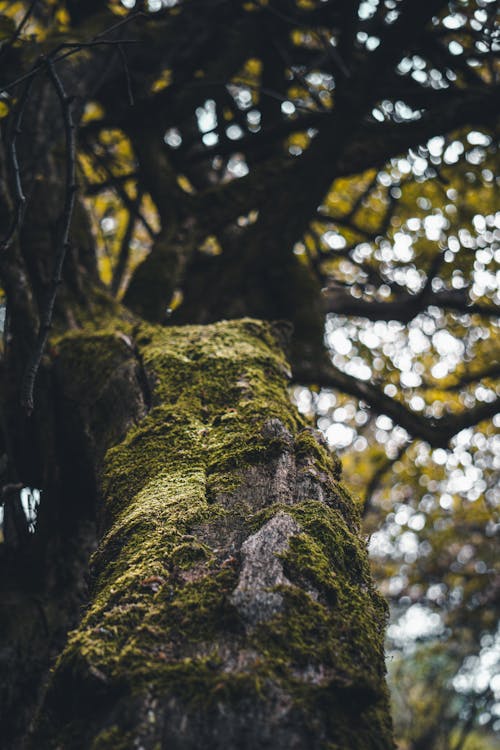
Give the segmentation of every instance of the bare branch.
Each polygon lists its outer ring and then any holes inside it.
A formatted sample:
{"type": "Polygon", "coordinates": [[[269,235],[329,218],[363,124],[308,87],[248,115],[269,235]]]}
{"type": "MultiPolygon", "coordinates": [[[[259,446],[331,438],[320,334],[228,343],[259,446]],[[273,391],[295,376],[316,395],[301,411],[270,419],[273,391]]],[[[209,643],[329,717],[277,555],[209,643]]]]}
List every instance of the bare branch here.
{"type": "MultiPolygon", "coordinates": [[[[152,239],[156,239],[156,233],[149,222],[129,195],[123,184],[130,179],[136,179],[137,175],[131,174],[116,176],[113,173],[105,158],[98,154],[95,148],[91,148],[90,144],[86,142],[85,149],[89,157],[95,160],[98,164],[108,176],[107,180],[99,184],[99,190],[96,186],[95,192],[99,192],[101,189],[112,188],[129,212],[133,213],[142,224],[152,239]]],[[[89,194],[94,194],[94,185],[92,184],[86,189],[89,194]]]]}
{"type": "Polygon", "coordinates": [[[337,166],[337,176],[345,176],[359,173],[368,168],[381,167],[392,157],[405,152],[410,148],[424,143],[433,136],[445,134],[464,125],[493,126],[500,112],[500,88],[486,85],[469,92],[462,90],[456,92],[455,97],[449,99],[423,113],[420,119],[406,123],[395,124],[389,123],[368,123],[360,128],[359,133],[354,136],[340,157],[337,166]]]}
{"type": "Polygon", "coordinates": [[[125,44],[140,43],[140,40],[114,39],[102,39],[110,32],[139,17],[148,16],[145,12],[139,10],[131,14],[117,23],[87,41],[72,43],[62,43],[58,45],[46,55],[39,58],[29,71],[10,82],[1,85],[2,91],[6,92],[10,91],[25,81],[29,81],[45,70],[49,59],[54,64],[60,62],[86,48],[110,45],[115,45],[119,46],[125,44]]]}
{"type": "Polygon", "coordinates": [[[23,188],[20,168],[17,151],[17,137],[22,133],[22,121],[33,83],[33,78],[27,82],[17,108],[17,112],[8,146],[14,186],[14,211],[9,228],[5,236],[0,242],[0,252],[5,251],[10,245],[17,230],[19,230],[22,224],[26,203],[26,199],[23,188]]]}
{"type": "Polygon", "coordinates": [[[123,279],[130,255],[130,244],[132,239],[133,233],[137,218],[137,214],[142,198],[142,191],[139,190],[136,199],[133,201],[136,211],[130,211],[124,234],[122,239],[117,263],[113,271],[111,286],[111,291],[115,297],[118,293],[123,279]]]}
{"type": "Polygon", "coordinates": [[[481,370],[468,370],[453,383],[449,385],[444,386],[437,382],[426,381],[419,387],[427,390],[458,391],[469,385],[479,382],[486,379],[497,378],[500,376],[500,362],[496,361],[489,366],[481,370]]]}
{"type": "Polygon", "coordinates": [[[15,30],[10,40],[2,46],[0,53],[0,57],[3,56],[6,50],[14,45],[14,44],[20,36],[32,13],[38,0],[33,0],[29,6],[26,10],[24,15],[15,30]]]}
{"type": "Polygon", "coordinates": [[[354,297],[349,291],[336,286],[325,291],[323,301],[323,307],[325,312],[361,317],[373,321],[398,321],[406,324],[431,305],[459,313],[468,315],[477,314],[490,317],[498,317],[500,313],[500,308],[492,304],[472,302],[468,298],[466,289],[445,289],[433,291],[426,285],[420,294],[412,294],[405,292],[395,295],[394,299],[387,301],[354,297]]]}
{"type": "Polygon", "coordinates": [[[302,383],[313,383],[320,386],[338,389],[363,401],[380,414],[385,414],[415,437],[425,440],[432,448],[447,447],[452,437],[462,430],[473,426],[486,419],[490,419],[500,412],[500,397],[489,403],[482,403],[473,408],[457,414],[449,415],[438,419],[425,416],[410,409],[404,404],[389,397],[377,386],[367,381],[363,381],[342,371],[332,364],[319,367],[317,375],[305,368],[301,371],[300,367],[295,370],[294,379],[302,383]]]}
{"type": "Polygon", "coordinates": [[[77,188],[75,179],[76,167],[76,151],[75,128],[72,112],[72,100],[67,95],[62,82],[55,68],[52,59],[47,59],[47,70],[60,104],[64,124],[66,147],[66,170],[65,195],[62,219],[61,237],[56,251],[51,281],[45,306],[41,314],[38,334],[34,350],[26,368],[21,386],[21,405],[29,416],[32,412],[34,407],[34,386],[43,353],[49,334],[58,287],[61,282],[62,269],[69,244],[69,235],[77,188]]]}
{"type": "Polygon", "coordinates": [[[130,72],[127,59],[125,51],[122,40],[118,45],[118,49],[121,59],[126,81],[128,99],[130,106],[134,105],[135,101],[132,89],[131,81],[130,72]]]}
{"type": "Polygon", "coordinates": [[[107,179],[97,182],[87,182],[85,188],[85,194],[89,196],[97,195],[101,192],[110,188],[114,188],[118,184],[122,184],[132,180],[137,181],[138,177],[138,173],[134,171],[123,175],[112,175],[107,179]]]}

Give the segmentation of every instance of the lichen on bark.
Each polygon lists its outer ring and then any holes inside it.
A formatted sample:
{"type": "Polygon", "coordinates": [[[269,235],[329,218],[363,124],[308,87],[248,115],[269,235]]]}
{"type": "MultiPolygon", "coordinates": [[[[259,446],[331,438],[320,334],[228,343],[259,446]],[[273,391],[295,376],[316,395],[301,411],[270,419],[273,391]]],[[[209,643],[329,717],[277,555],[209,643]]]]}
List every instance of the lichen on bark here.
{"type": "MultiPolygon", "coordinates": [[[[106,379],[117,379],[112,350],[139,361],[151,392],[148,415],[135,408],[135,425],[106,452],[99,475],[102,495],[102,537],[92,563],[92,584],[88,608],[58,661],[33,736],[33,747],[94,748],[305,748],[339,750],[386,750],[392,746],[383,661],[385,606],[373,587],[355,505],[340,484],[338,463],[293,408],[287,390],[288,366],[272,324],[247,319],[204,326],[162,328],[140,324],[128,332],[134,339],[126,352],[108,331],[110,368],[95,373],[98,393],[107,392],[106,379]]],[[[72,345],[82,352],[97,333],[85,330],[60,342],[62,369],[71,383],[72,345]]]]}

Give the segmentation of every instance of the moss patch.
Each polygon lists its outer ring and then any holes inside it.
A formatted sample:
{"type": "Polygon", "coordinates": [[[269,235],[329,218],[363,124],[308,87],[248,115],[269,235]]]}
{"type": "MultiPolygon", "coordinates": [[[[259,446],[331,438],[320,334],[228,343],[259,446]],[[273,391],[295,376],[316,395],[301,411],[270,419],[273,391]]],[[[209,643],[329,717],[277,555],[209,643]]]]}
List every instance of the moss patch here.
{"type": "MultiPolygon", "coordinates": [[[[102,475],[104,535],[93,560],[93,580],[90,605],[56,667],[51,693],[69,692],[88,680],[111,701],[136,700],[147,694],[178,702],[198,716],[223,703],[228,713],[243,699],[265,713],[272,694],[285,695],[290,718],[314,739],[310,747],[390,748],[391,744],[384,678],[383,655],[384,605],[372,588],[364,544],[359,536],[357,511],[339,483],[339,465],[308,429],[290,403],[286,385],[287,365],[270,324],[246,320],[164,329],[143,325],[134,330],[134,344],[153,387],[150,413],[106,453],[102,475]],[[284,607],[271,620],[250,629],[229,598],[239,582],[241,544],[280,510],[292,515],[301,528],[280,557],[289,584],[280,587],[284,607]],[[260,498],[260,507],[252,507],[252,480],[268,474],[269,498],[260,498]],[[288,483],[283,503],[272,501],[274,473],[280,471],[288,483]]],[[[99,391],[114,368],[114,352],[121,346],[110,333],[82,333],[62,341],[67,356],[73,345],[105,348],[103,369],[90,373],[99,391]]],[[[106,748],[109,720],[91,742],[82,729],[87,746],[106,748]]],[[[58,721],[76,721],[73,706],[58,721]]],[[[78,721],[84,722],[85,711],[80,706],[78,721]]]]}

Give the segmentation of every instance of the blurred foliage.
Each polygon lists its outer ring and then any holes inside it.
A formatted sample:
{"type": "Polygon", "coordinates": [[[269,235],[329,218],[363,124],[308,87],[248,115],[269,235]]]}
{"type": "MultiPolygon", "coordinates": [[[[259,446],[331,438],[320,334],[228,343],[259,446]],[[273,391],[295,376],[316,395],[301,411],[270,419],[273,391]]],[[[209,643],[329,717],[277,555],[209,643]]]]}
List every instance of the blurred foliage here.
{"type": "MultiPolygon", "coordinates": [[[[295,397],[301,410],[315,419],[331,445],[342,450],[345,479],[359,498],[370,543],[375,575],[391,606],[389,674],[393,697],[396,732],[401,750],[432,748],[436,750],[484,750],[500,747],[492,735],[500,730],[500,571],[498,565],[500,438],[498,417],[458,433],[448,449],[433,449],[363,403],[336,391],[295,388],[295,397]]],[[[423,288],[430,264],[442,256],[431,286],[435,290],[468,288],[472,300],[499,305],[500,217],[498,210],[498,153],[493,133],[470,131],[433,139],[424,147],[388,164],[383,170],[336,182],[324,206],[329,220],[312,226],[315,231],[295,251],[309,256],[321,273],[327,270],[330,281],[364,299],[389,300],[402,289],[416,294],[423,288]]],[[[498,318],[444,310],[432,305],[407,323],[331,315],[327,321],[326,337],[335,364],[348,373],[380,383],[387,394],[428,415],[438,417],[496,398],[500,368],[498,318]]]]}
{"type": "MultiPolygon", "coordinates": [[[[498,533],[500,529],[500,459],[499,418],[458,433],[448,449],[431,449],[426,442],[415,440],[386,416],[374,413],[368,405],[336,391],[296,388],[294,394],[300,409],[315,419],[331,445],[341,449],[346,481],[359,498],[370,543],[375,575],[391,606],[389,675],[393,695],[396,730],[401,750],[499,748],[492,733],[500,729],[500,571],[498,565],[498,533]]],[[[499,305],[500,217],[498,206],[498,155],[492,133],[459,132],[448,140],[434,138],[426,147],[388,165],[384,170],[337,182],[326,203],[328,214],[344,216],[357,207],[350,221],[357,230],[333,219],[320,226],[307,249],[305,241],[297,251],[311,254],[338,284],[349,285],[354,295],[390,300],[396,286],[417,293],[425,281],[429,265],[441,253],[442,260],[432,288],[471,289],[471,299],[499,305]],[[376,228],[392,200],[391,216],[385,233],[379,233],[376,228]]],[[[494,398],[498,392],[500,349],[497,318],[443,310],[432,306],[407,323],[330,315],[325,331],[335,364],[356,376],[379,382],[388,394],[435,418],[494,398]]]]}

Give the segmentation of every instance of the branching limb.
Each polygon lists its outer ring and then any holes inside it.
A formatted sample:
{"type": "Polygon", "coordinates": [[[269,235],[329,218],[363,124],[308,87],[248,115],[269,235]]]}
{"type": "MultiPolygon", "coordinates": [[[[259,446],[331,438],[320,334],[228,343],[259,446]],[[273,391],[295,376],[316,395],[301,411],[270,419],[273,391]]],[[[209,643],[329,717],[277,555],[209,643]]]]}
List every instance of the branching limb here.
{"type": "MultiPolygon", "coordinates": [[[[376,229],[367,229],[361,226],[355,221],[355,217],[361,206],[364,200],[368,198],[371,191],[377,184],[378,173],[377,172],[365,190],[358,196],[348,213],[342,216],[334,217],[322,210],[318,211],[318,220],[342,226],[360,236],[367,242],[374,242],[378,237],[382,237],[386,235],[398,204],[398,199],[395,192],[395,188],[401,188],[402,182],[400,181],[391,184],[387,192],[387,204],[379,225],[376,229]]],[[[410,181],[408,177],[406,181],[410,181]]]]}
{"type": "Polygon", "coordinates": [[[5,53],[8,48],[12,47],[19,38],[24,28],[28,22],[34,10],[38,0],[32,0],[32,1],[26,10],[21,20],[15,30],[10,40],[2,46],[0,53],[1,58],[5,53]]]}
{"type": "Polygon", "coordinates": [[[299,366],[293,375],[298,382],[315,384],[324,387],[338,389],[365,402],[378,413],[385,414],[402,427],[412,436],[425,440],[433,448],[446,448],[453,436],[462,430],[473,426],[486,419],[490,419],[500,412],[500,397],[489,403],[482,403],[459,414],[448,415],[438,419],[424,416],[410,409],[404,404],[388,396],[377,386],[367,381],[363,381],[342,371],[331,363],[318,368],[317,377],[305,368],[302,372],[299,366]]]}
{"type": "Polygon", "coordinates": [[[496,361],[489,366],[481,370],[469,370],[462,375],[452,384],[444,386],[437,382],[426,381],[419,387],[427,390],[441,390],[449,392],[459,391],[465,387],[486,379],[496,378],[500,377],[500,362],[496,361]]]}
{"type": "Polygon", "coordinates": [[[46,55],[40,57],[28,71],[15,79],[2,85],[2,89],[5,93],[11,91],[24,82],[29,81],[35,78],[46,69],[47,63],[50,60],[54,65],[81,51],[82,49],[102,46],[113,45],[119,46],[125,44],[140,43],[140,40],[114,39],[103,39],[107,34],[139,17],[149,15],[141,11],[136,11],[112,26],[105,30],[88,41],[69,43],[64,42],[58,45],[46,55]]]}
{"type": "Polygon", "coordinates": [[[47,70],[60,104],[64,124],[66,147],[66,166],[65,193],[60,241],[56,251],[51,281],[46,302],[41,314],[38,334],[34,350],[26,368],[21,386],[21,405],[28,415],[32,413],[34,406],[34,387],[41,360],[49,334],[58,287],[61,282],[62,270],[69,243],[69,235],[77,188],[75,179],[76,169],[76,150],[75,127],[72,112],[72,100],[68,95],[51,59],[47,59],[47,70]]]}
{"type": "Polygon", "coordinates": [[[142,191],[139,191],[134,203],[136,211],[129,213],[128,219],[124,234],[122,239],[117,263],[113,271],[111,286],[111,291],[115,297],[120,289],[127,266],[130,255],[130,246],[137,218],[137,214],[142,198],[142,191]]]}
{"type": "Polygon", "coordinates": [[[89,196],[97,195],[101,192],[110,188],[114,188],[118,184],[123,184],[129,181],[137,181],[138,177],[138,173],[134,171],[123,175],[113,175],[104,180],[97,182],[87,182],[84,193],[89,196]]]}
{"type": "Polygon", "coordinates": [[[275,46],[279,54],[292,75],[309,95],[319,111],[323,112],[327,112],[328,110],[318,93],[309,84],[306,78],[298,68],[294,65],[290,55],[284,46],[276,42],[275,46]]]}
{"type": "Polygon", "coordinates": [[[401,124],[385,123],[378,124],[368,123],[360,128],[359,132],[347,145],[337,164],[337,176],[345,176],[359,173],[368,168],[382,167],[391,158],[423,143],[433,136],[445,134],[464,125],[493,126],[500,113],[500,86],[483,86],[469,92],[461,90],[456,92],[455,96],[424,112],[420,119],[401,124]]]}
{"type": "Polygon", "coordinates": [[[349,291],[338,286],[326,290],[323,299],[323,308],[325,312],[361,317],[373,321],[388,321],[392,320],[407,324],[428,307],[433,306],[459,313],[468,315],[477,314],[490,317],[500,317],[500,308],[493,304],[488,304],[470,301],[466,289],[444,289],[436,291],[425,289],[423,293],[413,295],[405,292],[396,295],[394,299],[388,301],[372,300],[354,297],[349,291]]]}
{"type": "Polygon", "coordinates": [[[118,45],[118,49],[122,63],[123,68],[126,82],[128,99],[130,106],[134,105],[135,101],[132,89],[131,81],[130,72],[127,59],[125,50],[122,41],[118,45]]]}
{"type": "Polygon", "coordinates": [[[5,236],[0,242],[0,252],[5,251],[11,244],[16,232],[21,228],[26,204],[26,198],[23,188],[20,168],[17,151],[17,137],[22,133],[22,123],[27,103],[32,89],[33,79],[30,79],[26,84],[22,95],[18,105],[12,132],[9,139],[8,148],[13,181],[14,205],[14,210],[10,225],[5,236]]]}
{"type": "MultiPolygon", "coordinates": [[[[98,166],[106,173],[107,179],[103,182],[99,184],[99,188],[95,190],[96,193],[105,188],[112,188],[115,192],[128,211],[133,214],[143,225],[152,240],[156,239],[156,233],[147,219],[129,195],[123,184],[130,179],[138,178],[132,174],[118,176],[114,175],[106,159],[97,152],[96,149],[91,147],[90,143],[85,143],[85,149],[88,156],[92,159],[97,162],[98,166]]],[[[89,194],[94,194],[94,187],[95,186],[91,185],[86,189],[89,194]]]]}

